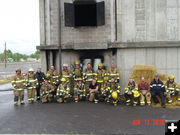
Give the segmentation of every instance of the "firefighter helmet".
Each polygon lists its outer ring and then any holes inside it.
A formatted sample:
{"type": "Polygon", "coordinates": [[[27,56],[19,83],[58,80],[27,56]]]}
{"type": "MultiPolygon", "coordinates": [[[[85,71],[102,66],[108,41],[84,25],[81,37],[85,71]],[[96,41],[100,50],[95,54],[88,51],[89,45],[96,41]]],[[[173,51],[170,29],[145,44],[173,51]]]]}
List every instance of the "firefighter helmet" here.
{"type": "Polygon", "coordinates": [[[64,82],[66,81],[66,78],[62,78],[61,81],[64,82]]]}
{"type": "Polygon", "coordinates": [[[112,92],[112,97],[113,99],[117,99],[118,97],[118,96],[117,92],[112,92]]]}
{"type": "Polygon", "coordinates": [[[68,67],[68,64],[63,64],[63,67],[68,67]]]}
{"type": "Polygon", "coordinates": [[[34,72],[34,70],[35,69],[31,68],[27,71],[32,72],[34,72]]]}
{"type": "Polygon", "coordinates": [[[175,78],[173,77],[175,76],[171,75],[170,74],[169,79],[173,80],[175,78]]]}
{"type": "Polygon", "coordinates": [[[140,93],[136,90],[135,89],[134,93],[133,93],[135,98],[139,97],[140,95],[140,93]]]}
{"type": "Polygon", "coordinates": [[[76,60],[75,65],[79,65],[80,64],[78,60],[77,62],[76,60]]]}
{"type": "Polygon", "coordinates": [[[101,63],[99,63],[98,66],[101,67],[104,65],[101,63]]]}

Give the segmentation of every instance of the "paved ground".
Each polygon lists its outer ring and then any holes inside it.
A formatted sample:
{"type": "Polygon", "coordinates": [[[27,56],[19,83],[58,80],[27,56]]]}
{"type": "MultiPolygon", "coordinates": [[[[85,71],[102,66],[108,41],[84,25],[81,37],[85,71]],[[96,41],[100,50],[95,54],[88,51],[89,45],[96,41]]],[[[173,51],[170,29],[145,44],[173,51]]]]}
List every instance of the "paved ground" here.
{"type": "Polygon", "coordinates": [[[19,134],[19,133],[23,134],[27,133],[28,134],[50,133],[51,134],[60,133],[69,134],[74,133],[84,134],[88,133],[97,134],[134,134],[139,134],[143,135],[147,134],[160,135],[164,135],[164,126],[160,125],[153,125],[153,120],[178,119],[180,119],[180,109],[169,109],[146,107],[127,107],[123,105],[118,105],[116,108],[111,105],[103,103],[95,104],[87,102],[74,103],[60,104],[55,103],[43,104],[40,103],[28,104],[27,103],[23,106],[17,106],[17,107],[13,105],[13,98],[12,91],[0,91],[0,134],[8,133],[9,134],[19,134]],[[141,120],[141,125],[132,125],[132,120],[141,120]],[[144,124],[144,120],[150,120],[150,125],[148,126],[144,124]]]}
{"type": "Polygon", "coordinates": [[[12,87],[11,83],[4,83],[0,84],[0,91],[8,91],[13,90],[13,85],[12,87]]]}

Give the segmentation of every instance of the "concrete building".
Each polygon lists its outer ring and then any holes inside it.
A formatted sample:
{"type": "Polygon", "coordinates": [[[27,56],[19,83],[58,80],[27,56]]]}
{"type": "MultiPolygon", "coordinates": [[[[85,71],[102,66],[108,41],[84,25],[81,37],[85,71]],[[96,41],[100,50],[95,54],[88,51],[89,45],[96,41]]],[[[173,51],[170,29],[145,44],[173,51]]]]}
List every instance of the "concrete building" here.
{"type": "Polygon", "coordinates": [[[63,63],[73,64],[76,60],[80,60],[82,63],[90,59],[94,63],[99,60],[101,60],[107,68],[113,63],[116,64],[120,71],[121,78],[120,83],[123,88],[126,84],[132,70],[133,65],[138,64],[154,65],[157,69],[157,71],[169,74],[175,74],[176,80],[180,82],[180,0],[95,0],[97,1],[89,0],[39,0],[40,10],[40,45],[36,47],[41,50],[41,62],[43,71],[46,71],[50,65],[55,65],[55,66],[59,72],[60,68],[59,65],[63,63]],[[96,19],[91,22],[93,19],[87,9],[96,14],[96,19]],[[87,16],[91,17],[88,21],[84,21],[83,17],[87,20],[87,16]],[[91,24],[87,24],[90,20],[91,24]],[[93,6],[87,6],[92,4],[93,6]]]}

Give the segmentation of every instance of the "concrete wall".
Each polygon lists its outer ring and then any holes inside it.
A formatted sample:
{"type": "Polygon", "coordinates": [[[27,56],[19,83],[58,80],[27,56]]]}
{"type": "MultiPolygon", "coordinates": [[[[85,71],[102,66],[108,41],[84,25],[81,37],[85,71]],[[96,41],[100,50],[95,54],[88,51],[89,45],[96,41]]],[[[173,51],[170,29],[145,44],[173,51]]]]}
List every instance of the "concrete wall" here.
{"type": "MultiPolygon", "coordinates": [[[[72,0],[62,0],[62,10],[61,8],[62,15],[61,20],[62,18],[61,24],[62,22],[62,44],[82,43],[91,43],[102,42],[100,43],[106,42],[110,42],[111,40],[111,23],[114,23],[112,22],[111,21],[111,12],[114,12],[110,10],[110,7],[113,6],[112,2],[109,0],[104,0],[105,2],[105,24],[104,26],[92,27],[80,27],[76,28],[70,27],[65,27],[64,16],[64,2],[69,3],[67,2],[72,3],[72,0]]],[[[97,0],[97,2],[103,1],[101,0],[97,0]]],[[[115,0],[111,0],[113,1],[115,0]]]]}
{"type": "MultiPolygon", "coordinates": [[[[114,0],[108,1],[110,0],[104,0],[105,2],[105,24],[104,26],[94,27],[81,27],[77,28],[69,27],[65,27],[64,16],[64,3],[72,3],[72,0],[61,0],[61,24],[62,44],[84,43],[92,43],[101,42],[99,43],[109,42],[113,41],[115,36],[114,25],[114,0]]],[[[58,22],[59,24],[58,15],[58,10],[59,12],[58,5],[58,0],[45,0],[45,4],[43,0],[39,0],[40,2],[40,34],[41,40],[40,44],[43,45],[58,45],[58,22]],[[45,8],[45,13],[44,11],[45,8]],[[44,19],[45,16],[45,21],[44,19]]],[[[101,0],[97,0],[97,2],[103,1],[101,0]]]]}
{"type": "Polygon", "coordinates": [[[126,42],[147,41],[167,41],[180,40],[180,0],[117,0],[117,21],[118,41],[126,42]]]}
{"type": "Polygon", "coordinates": [[[137,64],[142,65],[153,65],[157,68],[157,72],[165,73],[169,75],[172,74],[175,76],[175,80],[179,82],[180,82],[180,48],[141,48],[143,49],[138,48],[134,49],[133,48],[131,49],[118,49],[117,52],[117,63],[119,70],[120,68],[120,73],[121,79],[120,83],[123,89],[127,83],[129,78],[132,71],[132,67],[137,64]]]}

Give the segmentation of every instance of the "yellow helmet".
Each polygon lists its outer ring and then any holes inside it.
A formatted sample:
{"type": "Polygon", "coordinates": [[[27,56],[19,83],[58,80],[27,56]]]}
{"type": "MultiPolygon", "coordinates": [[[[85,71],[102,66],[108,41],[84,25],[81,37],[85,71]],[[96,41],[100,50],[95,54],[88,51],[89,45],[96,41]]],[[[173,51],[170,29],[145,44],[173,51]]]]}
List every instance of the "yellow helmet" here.
{"type": "Polygon", "coordinates": [[[134,93],[133,93],[135,98],[140,96],[140,93],[136,90],[135,89],[134,93]]]}
{"type": "Polygon", "coordinates": [[[66,81],[66,78],[62,78],[61,81],[64,82],[66,81]]]}
{"type": "Polygon", "coordinates": [[[101,67],[104,65],[101,63],[99,63],[98,66],[101,67]]]}
{"type": "Polygon", "coordinates": [[[175,78],[173,77],[175,76],[171,75],[170,74],[169,79],[173,79],[172,80],[175,78]]]}
{"type": "Polygon", "coordinates": [[[112,97],[113,99],[117,99],[118,97],[118,96],[117,92],[112,92],[112,97]]]}
{"type": "Polygon", "coordinates": [[[78,65],[80,64],[79,61],[76,61],[75,64],[78,65]]]}
{"type": "Polygon", "coordinates": [[[50,74],[48,72],[46,75],[47,80],[50,76],[50,74]]]}

